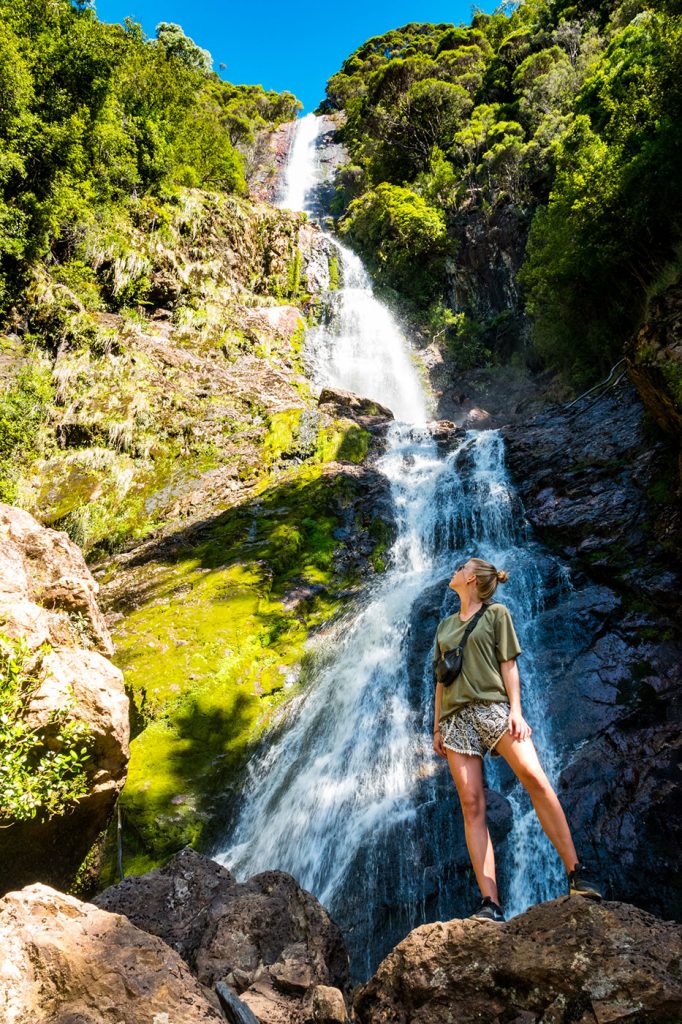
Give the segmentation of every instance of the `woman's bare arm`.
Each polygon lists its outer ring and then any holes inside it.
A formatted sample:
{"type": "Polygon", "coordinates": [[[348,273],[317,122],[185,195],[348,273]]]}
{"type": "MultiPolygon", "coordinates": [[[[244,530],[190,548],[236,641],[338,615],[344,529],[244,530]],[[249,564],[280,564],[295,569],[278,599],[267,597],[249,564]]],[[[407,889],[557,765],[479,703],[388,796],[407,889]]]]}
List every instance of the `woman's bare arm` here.
{"type": "Polygon", "coordinates": [[[440,756],[445,758],[447,756],[442,741],[442,736],[439,727],[440,712],[443,689],[443,683],[437,683],[435,693],[435,703],[434,722],[433,726],[434,736],[433,746],[436,753],[440,756]]]}
{"type": "Polygon", "coordinates": [[[509,725],[509,732],[513,739],[523,740],[530,737],[532,730],[523,717],[521,707],[520,678],[516,658],[499,663],[500,671],[510,704],[509,725]]]}

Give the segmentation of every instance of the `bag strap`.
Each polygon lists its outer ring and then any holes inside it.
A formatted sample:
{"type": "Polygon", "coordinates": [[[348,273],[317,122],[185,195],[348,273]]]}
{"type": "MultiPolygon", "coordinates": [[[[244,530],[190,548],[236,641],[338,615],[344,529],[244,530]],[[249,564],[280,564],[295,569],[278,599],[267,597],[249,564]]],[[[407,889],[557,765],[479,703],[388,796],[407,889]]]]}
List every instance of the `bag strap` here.
{"type": "MultiPolygon", "coordinates": [[[[497,602],[490,601],[483,604],[482,608],[471,618],[463,635],[462,640],[458,646],[462,652],[470,635],[473,631],[481,617],[490,606],[497,602]]],[[[436,643],[438,650],[438,656],[437,660],[440,661],[444,656],[437,638],[436,643]]]]}
{"type": "Polygon", "coordinates": [[[485,612],[494,602],[488,602],[483,604],[482,608],[474,615],[467,626],[459,646],[463,652],[466,643],[471,633],[472,633],[478,622],[485,612]]]}

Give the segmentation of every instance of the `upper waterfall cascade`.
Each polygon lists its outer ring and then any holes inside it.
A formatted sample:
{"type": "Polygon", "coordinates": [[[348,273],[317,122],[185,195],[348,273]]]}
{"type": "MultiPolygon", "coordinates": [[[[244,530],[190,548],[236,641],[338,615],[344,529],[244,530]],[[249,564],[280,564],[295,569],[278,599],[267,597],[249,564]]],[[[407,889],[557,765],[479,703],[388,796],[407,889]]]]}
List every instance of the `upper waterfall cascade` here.
{"type": "MultiPolygon", "coordinates": [[[[548,630],[543,579],[552,578],[561,600],[571,601],[571,586],[562,569],[527,537],[521,509],[505,470],[503,440],[497,431],[468,432],[454,451],[442,455],[426,426],[429,402],[409,344],[389,310],[372,294],[371,283],[359,258],[337,242],[342,288],[333,298],[331,322],[308,331],[306,350],[316,384],[346,388],[390,406],[396,416],[377,467],[389,479],[398,531],[386,573],[371,585],[361,608],[333,628],[319,662],[302,691],[289,702],[247,770],[237,815],[215,856],[241,878],[266,869],[285,869],[321,900],[346,933],[356,977],[366,976],[397,939],[422,922],[468,912],[475,901],[475,883],[466,866],[460,818],[447,768],[432,751],[433,689],[431,678],[432,639],[437,620],[455,609],[446,583],[456,562],[474,553],[510,570],[510,581],[496,596],[511,608],[521,638],[524,706],[550,778],[558,774],[553,735],[542,714],[543,671],[539,666],[548,630]]],[[[562,874],[560,861],[544,836],[526,796],[498,757],[487,766],[488,786],[503,793],[512,811],[511,834],[497,849],[507,913],[518,913],[537,900],[560,895],[562,874]]],[[[315,117],[301,119],[287,171],[287,190],[281,204],[305,210],[305,197],[315,180],[315,117]]]]}

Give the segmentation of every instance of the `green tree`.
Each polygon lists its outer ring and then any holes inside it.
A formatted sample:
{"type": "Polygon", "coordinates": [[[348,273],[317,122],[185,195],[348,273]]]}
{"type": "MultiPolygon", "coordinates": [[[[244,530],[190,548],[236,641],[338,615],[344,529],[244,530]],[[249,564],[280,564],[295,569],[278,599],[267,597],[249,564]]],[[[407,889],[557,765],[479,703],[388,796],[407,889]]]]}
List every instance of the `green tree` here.
{"type": "Polygon", "coordinates": [[[208,75],[212,72],[212,58],[209,51],[200,47],[190,38],[186,35],[180,25],[162,22],[156,26],[156,38],[159,45],[168,56],[177,59],[189,69],[208,75]]]}
{"type": "Polygon", "coordinates": [[[346,215],[340,223],[340,230],[366,258],[379,283],[397,288],[417,302],[424,302],[432,296],[437,288],[444,261],[450,250],[443,214],[414,192],[406,188],[384,183],[352,202],[346,215]]]}

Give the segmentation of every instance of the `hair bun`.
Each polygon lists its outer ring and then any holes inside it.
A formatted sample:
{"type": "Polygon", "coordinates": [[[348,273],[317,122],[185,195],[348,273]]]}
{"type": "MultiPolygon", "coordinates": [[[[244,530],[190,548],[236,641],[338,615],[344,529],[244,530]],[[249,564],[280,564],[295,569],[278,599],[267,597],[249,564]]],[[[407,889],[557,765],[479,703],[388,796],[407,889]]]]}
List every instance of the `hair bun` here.
{"type": "Polygon", "coordinates": [[[496,572],[498,582],[503,583],[508,580],[508,573],[504,570],[497,570],[497,574],[496,572]]]}

